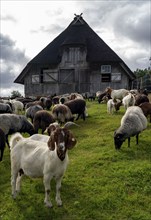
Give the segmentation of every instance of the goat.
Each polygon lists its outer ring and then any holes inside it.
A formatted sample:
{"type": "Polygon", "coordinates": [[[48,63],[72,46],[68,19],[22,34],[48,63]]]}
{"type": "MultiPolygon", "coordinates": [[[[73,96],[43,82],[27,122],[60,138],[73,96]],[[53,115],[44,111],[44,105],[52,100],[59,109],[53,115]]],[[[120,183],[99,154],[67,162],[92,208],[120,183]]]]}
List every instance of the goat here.
{"type": "Polygon", "coordinates": [[[17,134],[11,136],[10,140],[11,152],[11,176],[12,194],[13,198],[16,198],[17,192],[21,191],[20,190],[20,184],[22,175],[24,174],[31,177],[43,177],[43,181],[45,189],[45,197],[44,202],[46,206],[51,208],[52,204],[49,198],[50,190],[50,180],[54,177],[56,181],[56,201],[58,206],[62,206],[62,201],[60,195],[61,184],[62,178],[66,170],[68,163],[68,150],[72,149],[76,144],[76,140],[71,132],[65,126],[62,128],[53,126],[50,138],[49,137],[48,143],[41,141],[36,141],[28,138],[24,138],[20,133],[15,133],[17,134]]]}
{"type": "Polygon", "coordinates": [[[116,90],[112,89],[109,87],[107,87],[105,91],[106,93],[110,93],[109,94],[114,101],[116,101],[116,99],[120,99],[121,100],[127,95],[129,91],[125,89],[120,89],[116,90]]]}
{"type": "Polygon", "coordinates": [[[130,93],[124,97],[122,101],[122,102],[124,106],[125,110],[130,106],[134,106],[135,102],[135,98],[133,94],[130,93]]]}
{"type": "Polygon", "coordinates": [[[107,96],[108,100],[112,98],[111,97],[108,93],[104,92],[100,92],[102,93],[98,94],[97,99],[98,97],[98,103],[100,104],[103,100],[103,98],[107,96]]]}
{"type": "Polygon", "coordinates": [[[121,105],[122,105],[122,101],[118,100],[116,101],[118,102],[114,102],[113,99],[109,99],[107,103],[107,111],[109,114],[113,114],[113,112],[114,108],[116,112],[119,110],[121,105]]]}

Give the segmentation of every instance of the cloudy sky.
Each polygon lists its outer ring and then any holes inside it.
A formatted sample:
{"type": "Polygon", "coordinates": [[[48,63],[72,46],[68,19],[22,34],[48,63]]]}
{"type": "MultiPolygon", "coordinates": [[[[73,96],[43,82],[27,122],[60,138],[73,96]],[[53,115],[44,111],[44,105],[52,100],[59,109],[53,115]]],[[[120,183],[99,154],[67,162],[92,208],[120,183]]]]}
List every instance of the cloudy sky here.
{"type": "Polygon", "coordinates": [[[0,0],[0,6],[1,10],[0,17],[0,57],[1,61],[0,72],[0,96],[9,96],[13,90],[18,90],[24,96],[24,88],[22,85],[13,83],[14,79],[18,76],[27,63],[35,56],[67,27],[73,19],[75,14],[79,14],[83,13],[83,18],[89,25],[123,60],[129,67],[133,71],[137,69],[144,69],[149,67],[149,59],[151,56],[151,0],[97,0],[78,1],[68,0],[56,1],[48,0],[50,1],[22,0],[17,1],[11,0],[0,0]]]}

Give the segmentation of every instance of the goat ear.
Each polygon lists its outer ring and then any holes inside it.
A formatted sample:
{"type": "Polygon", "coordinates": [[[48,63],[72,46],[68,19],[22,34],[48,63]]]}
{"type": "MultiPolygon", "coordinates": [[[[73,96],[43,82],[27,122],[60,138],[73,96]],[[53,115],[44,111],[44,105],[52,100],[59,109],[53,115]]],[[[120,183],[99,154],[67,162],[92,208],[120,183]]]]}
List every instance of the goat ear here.
{"type": "Polygon", "coordinates": [[[57,128],[53,125],[49,125],[48,129],[47,127],[47,132],[50,137],[51,133],[57,128]]]}
{"type": "Polygon", "coordinates": [[[51,135],[47,143],[50,150],[53,151],[54,151],[55,147],[55,141],[54,134],[51,134],[51,135]]]}
{"type": "Polygon", "coordinates": [[[69,150],[73,148],[76,144],[77,142],[73,135],[70,131],[68,131],[69,133],[68,134],[67,147],[69,150]]]}

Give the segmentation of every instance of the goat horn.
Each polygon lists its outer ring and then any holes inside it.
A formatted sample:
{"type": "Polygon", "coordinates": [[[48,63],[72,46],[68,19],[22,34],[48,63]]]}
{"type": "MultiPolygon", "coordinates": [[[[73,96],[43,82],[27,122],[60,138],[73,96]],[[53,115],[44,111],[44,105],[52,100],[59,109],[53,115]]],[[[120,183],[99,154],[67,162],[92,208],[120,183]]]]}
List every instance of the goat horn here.
{"type": "Polygon", "coordinates": [[[64,126],[64,128],[68,128],[72,125],[77,125],[75,126],[81,127],[79,125],[73,122],[67,122],[64,126]]]}

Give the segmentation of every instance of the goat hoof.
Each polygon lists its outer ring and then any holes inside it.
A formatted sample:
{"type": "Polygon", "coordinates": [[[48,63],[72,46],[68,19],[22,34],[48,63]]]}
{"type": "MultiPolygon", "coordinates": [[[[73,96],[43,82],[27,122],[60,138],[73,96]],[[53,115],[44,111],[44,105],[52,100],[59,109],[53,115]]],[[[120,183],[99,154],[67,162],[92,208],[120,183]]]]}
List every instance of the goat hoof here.
{"type": "Polygon", "coordinates": [[[61,207],[62,205],[62,201],[58,201],[57,204],[58,207],[61,207]]]}
{"type": "Polygon", "coordinates": [[[16,197],[16,194],[12,194],[12,197],[15,201],[16,197]]]}
{"type": "Polygon", "coordinates": [[[52,208],[53,207],[52,203],[45,202],[45,206],[49,208],[52,208]]]}

